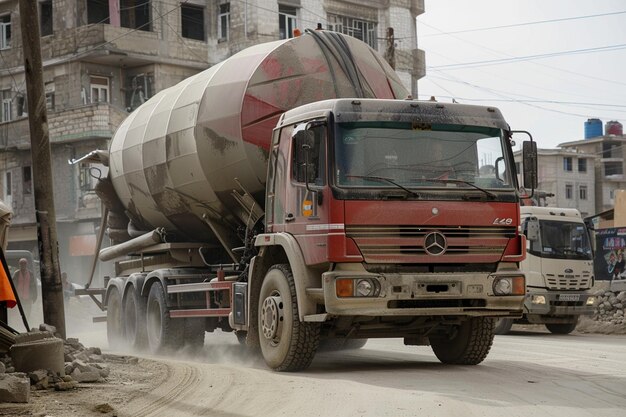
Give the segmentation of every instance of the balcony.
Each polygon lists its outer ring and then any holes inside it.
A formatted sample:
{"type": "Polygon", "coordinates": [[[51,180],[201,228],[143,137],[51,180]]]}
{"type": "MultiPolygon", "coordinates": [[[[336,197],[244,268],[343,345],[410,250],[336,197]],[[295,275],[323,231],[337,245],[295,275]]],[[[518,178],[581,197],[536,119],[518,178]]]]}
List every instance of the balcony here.
{"type": "MultiPolygon", "coordinates": [[[[51,144],[72,142],[80,140],[102,138],[110,138],[126,116],[126,112],[108,103],[99,103],[76,107],[48,113],[48,124],[51,144]]],[[[0,149],[30,149],[30,138],[28,120],[27,116],[8,122],[0,123],[0,149]]]]}

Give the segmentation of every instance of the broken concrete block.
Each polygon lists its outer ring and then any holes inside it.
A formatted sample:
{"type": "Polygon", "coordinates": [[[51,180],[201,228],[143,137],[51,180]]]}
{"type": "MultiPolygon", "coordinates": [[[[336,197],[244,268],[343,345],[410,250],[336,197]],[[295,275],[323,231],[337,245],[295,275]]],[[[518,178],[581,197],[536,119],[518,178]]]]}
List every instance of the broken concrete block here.
{"type": "Polygon", "coordinates": [[[55,390],[60,391],[66,391],[71,390],[76,388],[77,384],[75,381],[71,380],[72,381],[63,382],[59,382],[54,385],[55,390]]]}
{"type": "Polygon", "coordinates": [[[100,373],[98,372],[89,371],[85,372],[81,372],[77,367],[71,375],[72,378],[76,381],[80,383],[89,382],[97,382],[100,378],[100,373]]]}
{"type": "Polygon", "coordinates": [[[6,372],[6,365],[2,362],[0,362],[0,374],[2,374],[6,372]]]}
{"type": "Polygon", "coordinates": [[[30,396],[30,382],[28,378],[15,376],[8,374],[0,374],[0,403],[4,402],[19,403],[28,403],[30,396]]]}
{"type": "Polygon", "coordinates": [[[44,369],[52,371],[64,376],[64,371],[65,365],[63,353],[63,340],[56,338],[50,338],[22,343],[17,343],[10,347],[10,354],[13,360],[13,364],[16,370],[26,372],[44,369]]]}
{"type": "Polygon", "coordinates": [[[43,323],[41,325],[40,323],[39,330],[42,331],[47,331],[53,334],[54,334],[58,331],[57,330],[55,326],[43,323]]]}
{"type": "Polygon", "coordinates": [[[74,369],[74,368],[71,362],[67,362],[66,361],[64,370],[66,375],[68,375],[72,373],[74,369]]]}
{"type": "Polygon", "coordinates": [[[50,332],[46,331],[35,331],[37,330],[31,332],[23,333],[15,335],[15,343],[17,344],[26,343],[43,339],[54,338],[54,334],[50,332]]]}
{"type": "Polygon", "coordinates": [[[29,379],[30,377],[31,384],[36,384],[45,378],[47,379],[48,373],[48,371],[44,369],[39,369],[28,373],[29,379]]]}

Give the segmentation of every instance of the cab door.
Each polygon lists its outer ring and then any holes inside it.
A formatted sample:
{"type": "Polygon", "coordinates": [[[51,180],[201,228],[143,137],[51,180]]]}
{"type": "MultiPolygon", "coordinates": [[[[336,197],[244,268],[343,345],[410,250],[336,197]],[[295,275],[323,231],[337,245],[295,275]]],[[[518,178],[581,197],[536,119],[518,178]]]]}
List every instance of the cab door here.
{"type": "Polygon", "coordinates": [[[327,154],[327,129],[325,124],[317,123],[312,126],[308,123],[294,126],[290,144],[289,157],[289,170],[290,180],[286,181],[285,204],[285,221],[284,230],[294,236],[298,242],[304,255],[305,261],[308,265],[319,264],[327,261],[327,237],[330,227],[328,223],[328,200],[330,196],[327,185],[327,154]]]}

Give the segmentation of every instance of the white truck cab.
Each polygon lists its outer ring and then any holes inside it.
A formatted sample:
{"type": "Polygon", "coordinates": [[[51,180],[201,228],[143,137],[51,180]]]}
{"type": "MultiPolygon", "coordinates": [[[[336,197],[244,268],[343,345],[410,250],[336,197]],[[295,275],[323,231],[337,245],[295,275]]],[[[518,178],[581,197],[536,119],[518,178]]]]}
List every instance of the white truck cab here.
{"type": "Polygon", "coordinates": [[[568,334],[574,330],[581,315],[592,314],[595,298],[590,294],[594,283],[593,270],[593,257],[589,234],[578,209],[570,209],[546,207],[522,206],[520,211],[521,217],[520,227],[527,240],[527,258],[521,262],[520,269],[526,274],[526,295],[524,303],[524,313],[522,319],[502,319],[497,323],[496,334],[506,334],[514,323],[525,324],[544,324],[550,332],[558,334],[568,334]]]}

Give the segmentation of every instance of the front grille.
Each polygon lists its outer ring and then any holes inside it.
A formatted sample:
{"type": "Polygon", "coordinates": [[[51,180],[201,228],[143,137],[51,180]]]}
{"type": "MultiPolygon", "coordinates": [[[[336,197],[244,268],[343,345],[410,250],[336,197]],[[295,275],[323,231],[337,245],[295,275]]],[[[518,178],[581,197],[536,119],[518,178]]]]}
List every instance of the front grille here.
{"type": "Polygon", "coordinates": [[[585,301],[550,301],[550,306],[557,307],[581,307],[586,303],[586,299],[585,301]]]}
{"type": "Polygon", "coordinates": [[[402,263],[491,262],[496,262],[500,259],[509,239],[516,236],[516,227],[438,226],[425,227],[421,226],[387,225],[346,225],[346,235],[354,240],[367,262],[380,263],[402,263]],[[436,256],[429,255],[425,250],[424,243],[426,236],[432,232],[438,232],[443,234],[447,241],[447,249],[442,255],[436,256]]]}
{"type": "Polygon", "coordinates": [[[574,274],[570,275],[558,274],[560,275],[552,274],[546,274],[547,288],[555,290],[574,290],[585,289],[590,288],[591,282],[591,274],[574,274]]]}

